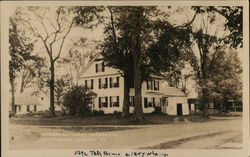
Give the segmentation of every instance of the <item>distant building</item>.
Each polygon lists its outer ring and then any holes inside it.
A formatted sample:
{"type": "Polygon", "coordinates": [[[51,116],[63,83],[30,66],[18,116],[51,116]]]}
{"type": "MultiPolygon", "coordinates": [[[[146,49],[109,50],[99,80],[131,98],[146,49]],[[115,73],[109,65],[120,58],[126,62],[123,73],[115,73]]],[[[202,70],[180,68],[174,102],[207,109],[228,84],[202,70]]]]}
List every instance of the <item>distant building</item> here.
{"type": "MultiPolygon", "coordinates": [[[[94,91],[97,95],[97,97],[92,105],[92,110],[102,110],[106,114],[115,112],[116,111],[121,112],[122,110],[124,90],[124,80],[118,70],[113,68],[108,67],[101,61],[102,55],[98,54],[89,62],[83,70],[79,78],[79,83],[83,84],[94,91]]],[[[168,87],[168,83],[160,77],[156,76],[151,76],[147,82],[143,82],[142,87],[142,95],[143,113],[150,113],[154,111],[156,107],[160,107],[162,112],[171,115],[187,115],[190,113],[188,104],[187,97],[180,89],[172,87],[168,87]]],[[[133,112],[134,108],[134,97],[135,93],[134,88],[131,88],[129,93],[130,97],[130,112],[133,112]]]]}
{"type": "MultiPolygon", "coordinates": [[[[15,97],[15,107],[16,115],[18,115],[30,113],[35,113],[39,111],[44,111],[49,110],[49,97],[45,96],[47,95],[41,94],[40,96],[32,95],[32,93],[20,93],[22,94],[17,94],[15,97]]],[[[61,110],[60,107],[61,106],[55,105],[55,110],[61,110]]],[[[10,102],[11,104],[11,101],[10,102]]]]}

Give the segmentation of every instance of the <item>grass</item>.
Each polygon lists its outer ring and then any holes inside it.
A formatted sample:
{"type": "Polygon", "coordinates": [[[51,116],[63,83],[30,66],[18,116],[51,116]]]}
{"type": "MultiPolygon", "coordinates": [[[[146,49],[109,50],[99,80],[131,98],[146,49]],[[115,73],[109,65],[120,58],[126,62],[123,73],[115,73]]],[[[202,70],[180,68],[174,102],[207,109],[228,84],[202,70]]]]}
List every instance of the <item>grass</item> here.
{"type": "Polygon", "coordinates": [[[211,119],[205,118],[200,115],[178,116],[172,116],[164,114],[144,114],[144,121],[141,123],[136,122],[131,114],[130,118],[125,119],[120,115],[109,114],[107,115],[89,116],[83,117],[61,116],[56,117],[52,118],[44,117],[16,117],[10,118],[10,123],[26,125],[30,125],[49,126],[83,126],[104,125],[146,125],[167,124],[172,124],[178,122],[202,122],[211,121],[211,119]]]}

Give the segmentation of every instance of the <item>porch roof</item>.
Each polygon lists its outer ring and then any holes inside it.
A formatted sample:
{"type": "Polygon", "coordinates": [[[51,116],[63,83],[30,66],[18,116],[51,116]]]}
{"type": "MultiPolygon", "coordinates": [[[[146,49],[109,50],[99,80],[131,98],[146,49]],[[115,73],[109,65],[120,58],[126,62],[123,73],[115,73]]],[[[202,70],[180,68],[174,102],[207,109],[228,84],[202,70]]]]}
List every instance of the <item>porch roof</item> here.
{"type": "Polygon", "coordinates": [[[169,97],[187,97],[187,95],[182,91],[181,90],[181,89],[173,87],[160,87],[162,88],[161,91],[152,91],[146,92],[146,94],[159,95],[169,97]]]}

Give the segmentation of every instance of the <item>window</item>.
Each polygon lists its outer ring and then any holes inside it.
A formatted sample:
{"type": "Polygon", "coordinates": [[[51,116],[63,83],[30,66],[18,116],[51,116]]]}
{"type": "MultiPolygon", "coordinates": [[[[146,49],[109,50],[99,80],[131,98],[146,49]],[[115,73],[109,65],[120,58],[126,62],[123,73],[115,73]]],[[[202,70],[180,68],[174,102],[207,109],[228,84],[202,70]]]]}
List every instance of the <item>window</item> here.
{"type": "Polygon", "coordinates": [[[29,112],[30,111],[30,107],[31,106],[27,105],[27,110],[25,111],[29,112]]]}
{"type": "Polygon", "coordinates": [[[97,64],[96,65],[96,73],[100,72],[104,72],[105,70],[104,66],[104,62],[97,64]]]}
{"type": "Polygon", "coordinates": [[[161,103],[161,98],[155,98],[155,106],[159,106],[158,107],[162,105],[160,105],[161,103]]]}
{"type": "Polygon", "coordinates": [[[148,98],[146,96],[144,99],[144,108],[147,108],[148,106],[148,98]]]}
{"type": "Polygon", "coordinates": [[[35,104],[34,106],[34,112],[38,111],[37,110],[37,106],[35,104]]]}
{"type": "Polygon", "coordinates": [[[110,107],[119,107],[119,96],[110,96],[110,107]]]}
{"type": "Polygon", "coordinates": [[[155,98],[154,97],[150,98],[145,97],[144,100],[144,107],[146,108],[151,107],[155,107],[155,98]]]}
{"type": "Polygon", "coordinates": [[[119,86],[119,77],[110,77],[110,88],[118,88],[119,86]]]}
{"type": "Polygon", "coordinates": [[[154,90],[159,90],[159,81],[154,81],[154,90]]]}
{"type": "Polygon", "coordinates": [[[18,108],[18,112],[21,112],[21,105],[19,105],[18,108]]]}
{"type": "Polygon", "coordinates": [[[107,88],[108,86],[108,78],[100,78],[99,81],[99,89],[103,88],[107,88]]]}
{"type": "Polygon", "coordinates": [[[151,80],[147,81],[147,90],[159,90],[159,81],[154,81],[151,80]]]}
{"type": "Polygon", "coordinates": [[[149,90],[153,90],[153,82],[154,81],[150,80],[148,81],[147,82],[147,89],[149,90]]]}
{"type": "Polygon", "coordinates": [[[99,97],[99,108],[108,107],[108,97],[99,97]]]}
{"type": "Polygon", "coordinates": [[[94,80],[92,79],[90,80],[85,80],[85,86],[90,89],[93,89],[94,84],[94,80]]]}

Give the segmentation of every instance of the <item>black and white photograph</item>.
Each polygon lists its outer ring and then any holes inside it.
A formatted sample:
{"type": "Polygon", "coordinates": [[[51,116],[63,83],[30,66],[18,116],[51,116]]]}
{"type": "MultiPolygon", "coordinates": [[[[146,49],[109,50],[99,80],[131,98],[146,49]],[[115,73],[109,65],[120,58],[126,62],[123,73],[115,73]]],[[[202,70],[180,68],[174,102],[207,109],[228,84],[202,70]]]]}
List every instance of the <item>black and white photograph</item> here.
{"type": "Polygon", "coordinates": [[[4,157],[13,157],[22,154],[26,156],[58,156],[52,152],[61,151],[61,157],[93,156],[134,157],[165,157],[182,156],[217,156],[224,157],[239,156],[246,157],[249,152],[249,29],[248,23],[249,11],[247,1],[217,3],[184,1],[173,2],[161,1],[156,3],[144,1],[126,2],[105,1],[79,2],[58,1],[50,2],[43,1],[37,2],[5,2],[1,3],[1,71],[1,106],[2,134],[5,153],[4,157]]]}

